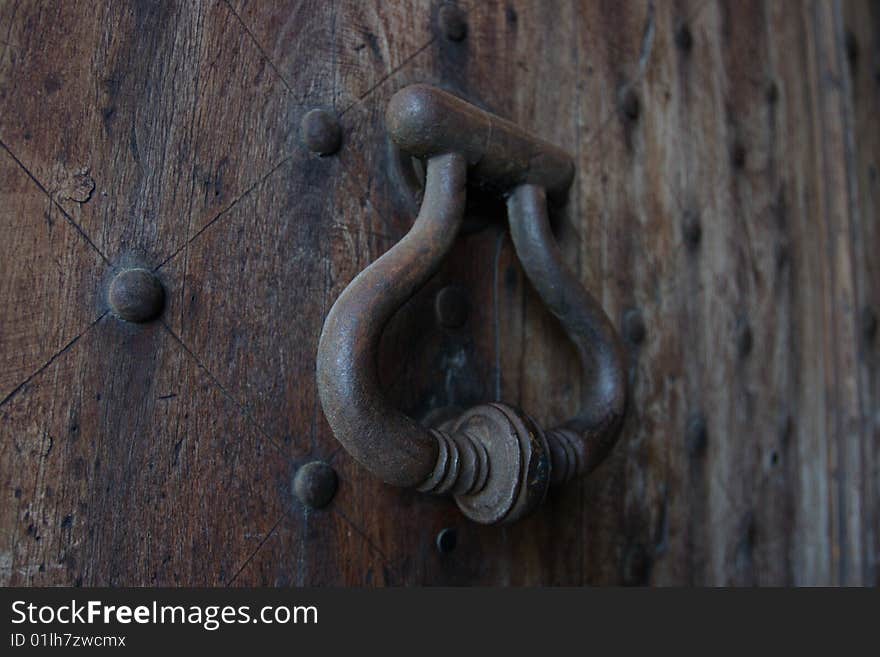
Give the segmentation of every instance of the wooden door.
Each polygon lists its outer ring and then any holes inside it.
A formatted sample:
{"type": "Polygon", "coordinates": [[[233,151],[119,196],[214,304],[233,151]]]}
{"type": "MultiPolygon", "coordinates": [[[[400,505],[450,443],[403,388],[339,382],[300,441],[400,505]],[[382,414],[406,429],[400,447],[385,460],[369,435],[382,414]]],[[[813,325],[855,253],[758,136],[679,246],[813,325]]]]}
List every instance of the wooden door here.
{"type": "MultiPolygon", "coordinates": [[[[877,158],[880,154],[880,11],[874,2],[557,1],[461,2],[459,14],[436,1],[120,1],[2,0],[0,21],[0,583],[13,585],[878,584],[880,548],[880,377],[876,315],[880,294],[877,158]],[[418,207],[385,134],[383,112],[391,93],[414,81],[440,85],[571,151],[578,167],[567,205],[554,218],[563,254],[621,329],[628,345],[631,403],[621,439],[609,460],[588,479],[553,492],[539,513],[510,527],[481,527],[465,520],[451,502],[385,486],[354,463],[332,436],[315,393],[315,356],[323,317],[354,275],[404,236],[418,207]],[[106,292],[115,272],[131,266],[153,270],[166,291],[165,308],[157,321],[131,324],[110,312],[106,292]],[[308,510],[294,497],[291,481],[299,466],[319,459],[338,474],[338,492],[326,509],[308,510]],[[319,158],[302,144],[299,121],[313,107],[332,111],[343,129],[339,152],[319,158]]],[[[513,253],[502,212],[490,203],[473,212],[445,267],[388,327],[381,359],[385,387],[401,408],[420,418],[438,408],[502,399],[552,423],[575,410],[581,376],[571,346],[529,286],[513,253]],[[457,321],[438,321],[434,298],[447,286],[459,304],[457,321]]]]}

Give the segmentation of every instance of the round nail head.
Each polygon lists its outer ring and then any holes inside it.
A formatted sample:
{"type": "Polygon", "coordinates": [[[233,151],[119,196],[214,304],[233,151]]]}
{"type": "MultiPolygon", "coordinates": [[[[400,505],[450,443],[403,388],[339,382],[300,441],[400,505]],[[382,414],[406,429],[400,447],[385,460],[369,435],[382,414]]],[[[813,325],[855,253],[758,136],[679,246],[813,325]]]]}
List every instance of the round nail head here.
{"type": "Polygon", "coordinates": [[[640,100],[638,94],[631,88],[624,93],[622,100],[622,109],[625,115],[630,121],[634,121],[638,119],[640,112],[640,100]]]}
{"type": "Polygon", "coordinates": [[[688,54],[692,50],[693,44],[693,37],[689,27],[687,24],[683,24],[678,29],[675,36],[675,41],[680,50],[688,54]]]}
{"type": "Polygon", "coordinates": [[[877,335],[878,327],[878,322],[876,313],[871,307],[867,307],[863,310],[862,319],[862,328],[865,341],[870,343],[873,342],[877,335]]]}
{"type": "Polygon", "coordinates": [[[691,415],[688,421],[686,431],[686,446],[689,453],[695,456],[704,453],[707,447],[708,441],[708,430],[706,418],[703,414],[698,412],[691,415]]]}
{"type": "Polygon", "coordinates": [[[337,152],[340,147],[342,138],[341,128],[337,117],[331,112],[321,109],[313,109],[304,116],[301,123],[302,139],[307,148],[314,153],[321,155],[329,155],[337,152]]]}
{"type": "Polygon", "coordinates": [[[468,313],[468,303],[462,290],[454,286],[448,286],[441,289],[437,294],[435,300],[435,310],[438,323],[445,328],[458,328],[465,324],[468,313]]]}
{"type": "Polygon", "coordinates": [[[109,287],[108,299],[111,309],[119,318],[129,322],[142,323],[156,318],[161,312],[164,305],[165,295],[163,286],[155,274],[147,269],[134,268],[121,271],[113,279],[109,287]]]}
{"type": "Polygon", "coordinates": [[[702,231],[699,213],[692,211],[686,211],[683,223],[683,232],[684,242],[690,250],[695,250],[700,244],[702,237],[702,231]]]}
{"type": "Polygon", "coordinates": [[[447,39],[458,42],[463,40],[466,37],[468,29],[465,14],[460,8],[454,5],[448,4],[441,7],[439,11],[438,21],[442,32],[447,39]]]}
{"type": "Polygon", "coordinates": [[[646,339],[646,328],[644,320],[641,313],[638,309],[630,309],[624,315],[623,322],[624,334],[631,344],[640,344],[646,339]]]}
{"type": "Polygon", "coordinates": [[[745,358],[751,353],[753,346],[753,333],[749,324],[744,319],[737,325],[737,347],[740,357],[745,358]]]}
{"type": "Polygon", "coordinates": [[[652,566],[652,559],[646,547],[641,542],[628,547],[625,552],[622,565],[622,583],[626,586],[644,586],[650,582],[650,578],[652,566]]]}
{"type": "Polygon", "coordinates": [[[452,552],[455,548],[457,544],[457,531],[453,528],[444,528],[436,535],[436,545],[439,551],[444,554],[452,552]]]}
{"type": "Polygon", "coordinates": [[[294,493],[301,503],[310,508],[319,509],[328,505],[335,495],[338,483],[336,474],[333,468],[324,462],[315,461],[306,464],[299,469],[294,478],[294,493]]]}
{"type": "Polygon", "coordinates": [[[744,169],[746,162],[746,149],[744,144],[739,141],[735,141],[731,148],[731,158],[734,169],[744,169]]]}

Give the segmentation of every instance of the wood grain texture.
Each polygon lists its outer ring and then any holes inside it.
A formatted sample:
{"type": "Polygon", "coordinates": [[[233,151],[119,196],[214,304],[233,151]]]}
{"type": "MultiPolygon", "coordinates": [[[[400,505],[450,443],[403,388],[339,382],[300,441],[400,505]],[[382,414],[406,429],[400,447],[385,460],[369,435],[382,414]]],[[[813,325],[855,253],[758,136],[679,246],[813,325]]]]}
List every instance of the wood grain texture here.
{"type": "MultiPolygon", "coordinates": [[[[55,0],[1,0],[0,16],[0,584],[169,585],[877,584],[880,580],[880,417],[878,170],[880,153],[880,11],[869,1],[784,3],[695,0],[616,2],[462,1],[469,29],[463,41],[450,41],[436,26],[440,1],[372,2],[217,1],[84,3],[55,0]],[[539,514],[511,527],[487,528],[467,523],[449,501],[386,487],[356,465],[336,443],[323,417],[314,384],[315,355],[323,318],[347,282],[406,233],[417,210],[417,191],[405,183],[407,169],[384,135],[384,109],[394,91],[414,81],[440,85],[570,150],[578,171],[567,205],[552,212],[563,254],[618,325],[628,311],[644,318],[645,339],[628,342],[632,399],[622,438],[609,461],[588,479],[553,492],[539,514]],[[104,292],[113,272],[132,263],[154,269],[168,291],[167,308],[156,323],[128,326],[108,312],[104,292]],[[315,458],[330,462],[340,477],[339,491],[327,510],[307,510],[294,499],[290,482],[298,466],[315,458]],[[318,158],[298,143],[298,121],[314,106],[339,114],[344,142],[338,155],[318,158]],[[457,529],[457,548],[440,554],[433,541],[446,526],[457,529]]],[[[380,355],[383,384],[398,405],[417,418],[494,399],[519,405],[545,424],[575,411],[581,382],[573,350],[522,275],[497,201],[470,199],[467,226],[440,273],[402,310],[387,329],[380,355]],[[463,327],[439,327],[433,309],[435,294],[448,284],[462,289],[469,310],[463,327]]]]}

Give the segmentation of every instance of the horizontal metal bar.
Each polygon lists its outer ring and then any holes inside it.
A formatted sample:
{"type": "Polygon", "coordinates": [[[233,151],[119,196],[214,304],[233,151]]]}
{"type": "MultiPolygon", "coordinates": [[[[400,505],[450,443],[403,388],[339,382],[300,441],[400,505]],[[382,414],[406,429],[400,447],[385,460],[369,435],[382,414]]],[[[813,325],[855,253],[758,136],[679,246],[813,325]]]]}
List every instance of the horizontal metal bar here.
{"type": "Polygon", "coordinates": [[[469,166],[468,182],[506,195],[522,183],[543,187],[552,196],[563,196],[573,180],[574,164],[571,157],[562,149],[530,134],[512,122],[490,113],[449,93],[428,85],[418,84],[400,89],[390,100],[386,114],[387,129],[394,143],[406,153],[423,159],[444,153],[457,152],[464,154],[469,166]]]}

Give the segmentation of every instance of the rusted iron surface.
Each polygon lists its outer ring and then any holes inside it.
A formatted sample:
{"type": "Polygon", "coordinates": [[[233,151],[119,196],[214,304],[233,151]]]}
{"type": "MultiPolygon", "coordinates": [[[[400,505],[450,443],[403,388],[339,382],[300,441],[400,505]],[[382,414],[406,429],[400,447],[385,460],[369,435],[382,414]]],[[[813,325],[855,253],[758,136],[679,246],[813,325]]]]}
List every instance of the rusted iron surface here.
{"type": "Polygon", "coordinates": [[[549,223],[543,189],[532,185],[521,185],[508,197],[507,208],[512,239],[518,256],[529,279],[550,311],[555,315],[576,347],[586,376],[580,412],[571,420],[547,432],[553,464],[553,482],[560,483],[592,470],[603,460],[616,440],[626,407],[626,378],[625,356],[617,333],[603,309],[565,264],[554,239],[549,223]]]}
{"type": "Polygon", "coordinates": [[[441,6],[438,12],[438,24],[444,36],[451,41],[460,42],[467,36],[467,23],[466,16],[463,10],[455,5],[447,3],[441,6]]]}
{"type": "Polygon", "coordinates": [[[317,377],[322,406],[336,437],[357,461],[388,483],[409,487],[421,485],[433,471],[439,450],[437,440],[432,433],[390,405],[380,390],[376,368],[379,340],[386,324],[395,311],[421,287],[436,270],[454,240],[462,220],[465,197],[466,162],[460,154],[447,154],[429,160],[424,199],[417,219],[409,233],[390,250],[358,275],[340,295],[326,318],[318,350],[317,377]]]}
{"type": "Polygon", "coordinates": [[[564,194],[573,177],[573,162],[562,150],[531,136],[515,126],[451,95],[425,85],[415,85],[397,92],[388,105],[387,120],[392,138],[405,153],[427,159],[426,188],[418,218],[407,236],[352,281],[329,312],[319,344],[317,372],[323,410],[336,437],[360,463],[388,483],[437,494],[451,493],[466,516],[480,523],[512,522],[530,513],[542,502],[551,482],[559,484],[593,469],[606,456],[617,437],[626,402],[624,357],[618,336],[603,310],[565,265],[549,228],[545,187],[564,194]],[[463,220],[467,178],[479,186],[505,193],[515,249],[532,284],[578,349],[588,379],[579,414],[574,419],[546,432],[527,414],[503,403],[481,404],[434,428],[424,428],[392,406],[380,390],[376,368],[379,340],[389,319],[435,272],[451,246],[463,220]]]}
{"type": "Polygon", "coordinates": [[[337,491],[338,479],[335,471],[329,464],[319,461],[313,461],[305,464],[297,470],[293,480],[293,487],[294,493],[299,501],[309,508],[318,509],[324,508],[331,502],[337,491]]]}
{"type": "Polygon", "coordinates": [[[446,152],[458,152],[464,154],[469,166],[469,183],[492,191],[506,194],[518,185],[527,183],[542,186],[552,195],[565,195],[573,179],[575,167],[570,156],[563,150],[526,132],[514,123],[487,112],[451,94],[425,84],[416,84],[403,88],[392,96],[386,111],[386,123],[390,136],[397,146],[410,155],[423,158],[446,152]]]}
{"type": "Polygon", "coordinates": [[[156,275],[147,269],[139,268],[130,268],[122,271],[115,275],[110,285],[108,293],[108,302],[114,314],[122,320],[139,323],[149,321],[157,317],[163,309],[165,298],[164,288],[156,275]]]}
{"type": "Polygon", "coordinates": [[[333,113],[323,109],[313,109],[306,113],[301,121],[300,127],[302,141],[310,151],[319,155],[330,155],[335,153],[339,150],[342,140],[342,133],[338,118],[333,113]]]}

